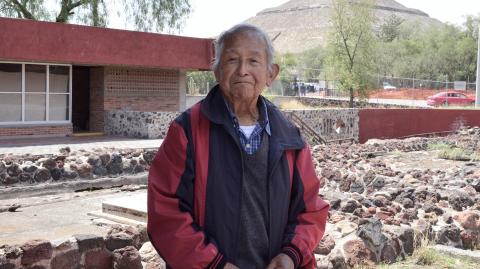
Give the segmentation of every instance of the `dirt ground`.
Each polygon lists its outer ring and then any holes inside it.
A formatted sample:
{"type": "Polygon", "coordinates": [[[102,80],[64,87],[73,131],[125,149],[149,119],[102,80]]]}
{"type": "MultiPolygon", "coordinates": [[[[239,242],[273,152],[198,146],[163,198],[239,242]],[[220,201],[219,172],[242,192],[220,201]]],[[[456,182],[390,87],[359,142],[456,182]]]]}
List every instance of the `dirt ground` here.
{"type": "Polygon", "coordinates": [[[108,229],[102,220],[98,221],[97,217],[90,216],[88,213],[96,211],[101,211],[103,201],[120,197],[126,197],[146,191],[145,188],[134,191],[124,191],[120,187],[90,191],[59,193],[42,196],[32,197],[23,197],[15,199],[0,200],[0,206],[15,204],[19,204],[22,206],[14,212],[6,212],[0,213],[0,246],[4,244],[22,244],[32,239],[55,240],[68,238],[77,234],[93,234],[103,236],[107,233],[108,229]]]}

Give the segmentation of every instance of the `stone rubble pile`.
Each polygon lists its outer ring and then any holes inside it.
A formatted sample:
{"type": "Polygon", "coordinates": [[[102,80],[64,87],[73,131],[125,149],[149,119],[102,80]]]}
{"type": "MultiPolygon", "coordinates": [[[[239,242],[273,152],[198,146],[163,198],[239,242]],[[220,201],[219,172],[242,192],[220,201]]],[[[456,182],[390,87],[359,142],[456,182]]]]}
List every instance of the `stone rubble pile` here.
{"type": "MultiPolygon", "coordinates": [[[[325,236],[315,250],[318,268],[325,269],[346,269],[361,264],[392,263],[413,254],[414,250],[425,241],[470,250],[480,250],[480,161],[457,161],[455,165],[432,169],[419,164],[416,168],[403,169],[397,164],[403,161],[394,157],[400,152],[421,155],[426,153],[431,143],[442,143],[455,146],[467,151],[479,153],[480,128],[462,129],[448,137],[428,138],[412,138],[401,140],[370,141],[365,144],[333,144],[312,146],[312,153],[316,171],[322,186],[319,194],[331,204],[325,236]]],[[[164,269],[165,264],[148,241],[145,227],[114,226],[105,237],[89,235],[75,235],[67,240],[51,241],[33,240],[21,246],[0,246],[0,268],[52,268],[56,269],[87,268],[91,265],[101,269],[145,268],[150,269],[164,269]]],[[[66,150],[57,156],[4,156],[0,163],[0,181],[5,185],[88,178],[93,179],[104,176],[147,171],[154,157],[155,150],[127,150],[110,154],[105,151],[71,153],[66,150]]],[[[435,153],[430,151],[426,156],[436,161],[435,153]]]]}
{"type": "MultiPolygon", "coordinates": [[[[429,143],[442,143],[455,146],[464,150],[480,153],[480,128],[462,129],[448,137],[434,138],[413,138],[402,140],[369,141],[365,144],[318,145],[311,147],[317,173],[322,185],[320,195],[331,203],[331,208],[325,236],[315,251],[319,268],[350,268],[359,264],[392,263],[409,255],[425,240],[431,243],[451,246],[464,249],[480,250],[480,162],[456,162],[461,164],[441,169],[433,169],[425,168],[420,165],[413,169],[399,169],[395,158],[386,158],[400,152],[423,154],[428,148],[429,143]]],[[[429,157],[435,162],[436,155],[431,151],[429,157]]]]}
{"type": "Polygon", "coordinates": [[[123,174],[135,174],[147,171],[156,154],[156,150],[151,150],[137,149],[133,150],[125,149],[120,150],[110,149],[99,149],[89,152],[85,151],[73,152],[72,153],[68,147],[61,150],[59,155],[35,155],[13,156],[12,155],[0,156],[0,186],[11,186],[44,183],[83,179],[96,179],[96,178],[117,176],[123,174]]]}

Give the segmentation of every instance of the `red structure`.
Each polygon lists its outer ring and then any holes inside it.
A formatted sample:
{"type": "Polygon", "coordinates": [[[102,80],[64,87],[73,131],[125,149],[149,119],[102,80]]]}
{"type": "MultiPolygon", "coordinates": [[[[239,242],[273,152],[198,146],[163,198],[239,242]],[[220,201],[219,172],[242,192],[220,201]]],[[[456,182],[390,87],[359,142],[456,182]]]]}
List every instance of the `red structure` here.
{"type": "Polygon", "coordinates": [[[115,109],[142,111],[179,111],[184,109],[186,88],[185,72],[189,70],[209,70],[213,57],[212,39],[204,39],[93,27],[18,19],[0,18],[0,137],[70,135],[74,131],[103,131],[104,111],[115,109]]]}
{"type": "Polygon", "coordinates": [[[32,62],[63,63],[78,65],[117,66],[177,69],[199,69],[208,70],[213,56],[212,40],[159,34],[130,31],[58,23],[34,21],[21,19],[0,18],[0,59],[6,60],[32,62]]]}
{"type": "Polygon", "coordinates": [[[454,131],[463,126],[480,126],[480,110],[464,110],[442,109],[363,109],[359,111],[359,142],[363,143],[372,138],[386,139],[395,138],[400,138],[415,135],[440,134],[454,131]]]}

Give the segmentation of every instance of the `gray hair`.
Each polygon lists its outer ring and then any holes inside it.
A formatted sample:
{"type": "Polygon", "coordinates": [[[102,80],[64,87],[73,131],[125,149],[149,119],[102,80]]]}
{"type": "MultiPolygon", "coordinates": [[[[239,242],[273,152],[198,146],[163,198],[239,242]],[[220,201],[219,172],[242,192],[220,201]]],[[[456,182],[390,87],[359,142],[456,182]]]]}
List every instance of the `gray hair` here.
{"type": "Polygon", "coordinates": [[[216,40],[214,44],[215,46],[215,57],[212,64],[212,70],[218,70],[221,56],[224,50],[225,41],[229,39],[237,34],[246,32],[252,33],[257,37],[264,42],[266,48],[267,62],[268,71],[272,71],[274,53],[274,49],[271,41],[267,34],[261,29],[255,26],[250,24],[242,23],[243,24],[238,24],[227,30],[221,33],[221,34],[216,40]]]}

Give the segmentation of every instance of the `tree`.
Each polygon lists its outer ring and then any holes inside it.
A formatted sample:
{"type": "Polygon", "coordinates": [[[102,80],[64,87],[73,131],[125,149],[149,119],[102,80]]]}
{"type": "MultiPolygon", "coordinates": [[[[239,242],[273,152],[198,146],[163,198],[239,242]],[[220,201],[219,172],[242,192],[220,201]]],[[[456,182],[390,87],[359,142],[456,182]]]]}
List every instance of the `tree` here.
{"type": "Polygon", "coordinates": [[[445,81],[447,79],[450,81],[458,80],[467,81],[471,81],[475,78],[476,62],[476,38],[474,37],[477,33],[471,31],[472,27],[468,23],[464,29],[456,26],[447,24],[435,26],[400,36],[391,42],[379,42],[375,58],[376,72],[380,74],[391,74],[392,76],[431,80],[445,81]]]}
{"type": "Polygon", "coordinates": [[[290,53],[286,53],[281,55],[279,54],[275,55],[276,61],[280,67],[280,71],[278,79],[281,83],[283,90],[283,95],[296,95],[294,81],[298,81],[299,72],[297,62],[297,58],[294,54],[290,53]]]}
{"type": "Polygon", "coordinates": [[[327,65],[335,78],[340,89],[348,92],[350,99],[350,107],[353,107],[353,100],[356,93],[361,99],[367,97],[369,85],[371,81],[370,71],[372,64],[371,59],[373,55],[372,51],[374,43],[372,29],[374,20],[373,5],[373,0],[360,0],[356,2],[351,2],[347,0],[332,0],[332,11],[331,15],[332,29],[331,35],[328,42],[328,54],[327,65]]]}
{"type": "Polygon", "coordinates": [[[78,21],[88,25],[105,27],[108,23],[108,17],[107,6],[113,6],[120,3],[123,8],[124,19],[135,27],[135,30],[159,32],[166,30],[172,31],[179,30],[183,24],[185,18],[191,11],[191,7],[188,0],[57,0],[56,2],[59,6],[58,11],[48,10],[52,8],[46,4],[44,0],[2,0],[0,3],[0,15],[8,17],[13,17],[37,20],[45,20],[66,23],[72,21],[78,21]]]}
{"type": "Polygon", "coordinates": [[[187,72],[186,76],[187,84],[187,93],[191,95],[200,94],[205,94],[216,84],[216,80],[212,71],[193,71],[191,72],[187,72]]]}
{"type": "Polygon", "coordinates": [[[464,73],[463,76],[467,82],[471,81],[476,82],[476,73],[477,49],[478,41],[477,43],[479,33],[478,28],[480,24],[480,16],[467,16],[464,24],[463,25],[464,30],[463,33],[464,36],[457,48],[459,49],[460,60],[462,63],[464,73]]]}
{"type": "Polygon", "coordinates": [[[381,40],[385,42],[391,42],[396,39],[400,36],[400,26],[404,21],[405,20],[401,18],[394,14],[393,14],[383,21],[383,22],[379,27],[378,31],[377,32],[377,37],[381,40]]]}
{"type": "Polygon", "coordinates": [[[12,17],[30,19],[34,20],[39,19],[48,19],[49,15],[44,6],[44,0],[4,0],[0,2],[0,15],[8,17],[12,17]]]}
{"type": "Polygon", "coordinates": [[[321,75],[325,59],[325,55],[326,51],[323,47],[315,47],[317,48],[310,49],[299,54],[298,57],[299,68],[302,72],[302,76],[305,81],[312,80],[316,80],[320,79],[320,75],[321,75]]]}

